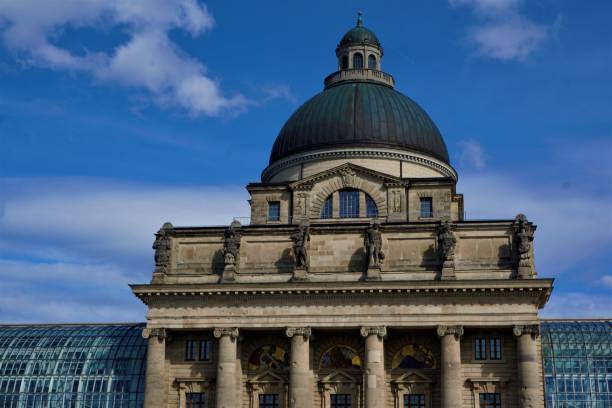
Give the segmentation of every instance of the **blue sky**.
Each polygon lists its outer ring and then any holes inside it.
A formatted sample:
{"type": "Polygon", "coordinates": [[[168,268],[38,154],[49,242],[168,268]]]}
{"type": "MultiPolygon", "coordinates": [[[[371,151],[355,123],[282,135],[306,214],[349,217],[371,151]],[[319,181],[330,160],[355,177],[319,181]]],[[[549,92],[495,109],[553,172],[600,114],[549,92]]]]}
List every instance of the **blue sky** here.
{"type": "Polygon", "coordinates": [[[132,296],[126,284],[148,282],[153,267],[151,245],[154,233],[165,220],[178,225],[228,224],[232,217],[249,215],[244,184],[258,180],[280,126],[301,103],[322,89],[323,78],[335,69],[334,48],[342,34],[354,25],[356,11],[364,12],[366,25],[375,31],[384,45],[383,69],[396,77],[397,89],[414,99],[431,115],[443,134],[460,178],[458,191],[464,193],[468,218],[512,218],[521,211],[537,224],[536,259],[539,276],[556,277],[555,292],[544,316],[612,316],[612,269],[608,260],[612,245],[612,3],[605,0],[532,0],[343,1],[273,2],[170,0],[59,0],[50,8],[35,0],[0,0],[0,140],[3,152],[0,162],[0,322],[143,321],[145,308],[132,296]]]}

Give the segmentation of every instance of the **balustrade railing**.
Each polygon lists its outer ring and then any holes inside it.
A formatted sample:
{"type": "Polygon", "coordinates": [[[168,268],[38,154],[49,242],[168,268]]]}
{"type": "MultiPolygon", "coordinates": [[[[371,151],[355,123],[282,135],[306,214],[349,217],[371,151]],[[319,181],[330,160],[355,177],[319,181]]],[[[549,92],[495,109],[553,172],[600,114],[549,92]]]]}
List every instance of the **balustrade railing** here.
{"type": "Polygon", "coordinates": [[[342,81],[359,80],[365,80],[382,83],[389,86],[393,87],[395,84],[393,76],[382,71],[367,69],[351,69],[347,70],[343,70],[333,73],[326,77],[324,82],[326,87],[342,81]]]}

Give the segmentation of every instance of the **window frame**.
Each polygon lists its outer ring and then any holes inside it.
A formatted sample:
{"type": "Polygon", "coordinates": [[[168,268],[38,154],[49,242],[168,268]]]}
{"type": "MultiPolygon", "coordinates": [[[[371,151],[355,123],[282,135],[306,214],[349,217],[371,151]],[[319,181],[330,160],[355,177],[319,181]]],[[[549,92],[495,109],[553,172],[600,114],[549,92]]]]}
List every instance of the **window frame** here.
{"type": "Polygon", "coordinates": [[[419,217],[425,219],[435,218],[434,217],[433,198],[434,197],[430,196],[419,197],[419,217]],[[427,214],[424,210],[424,203],[429,203],[429,211],[427,214]]]}
{"type": "Polygon", "coordinates": [[[258,408],[280,408],[280,404],[281,400],[280,395],[277,393],[261,393],[263,394],[258,394],[258,408]],[[262,402],[262,400],[266,397],[272,397],[272,402],[262,402]]]}
{"type": "Polygon", "coordinates": [[[353,406],[353,396],[352,394],[344,393],[335,393],[329,395],[330,399],[330,408],[352,408],[353,406]],[[334,401],[334,399],[341,396],[344,397],[344,401],[334,401]]]}
{"type": "Polygon", "coordinates": [[[187,339],[186,341],[185,339],[184,356],[184,361],[190,361],[188,362],[196,361],[196,340],[192,339],[187,339]]]}
{"type": "Polygon", "coordinates": [[[206,392],[202,392],[193,392],[185,393],[185,408],[209,408],[208,401],[208,396],[206,392]],[[193,395],[199,395],[200,397],[199,401],[196,401],[196,405],[190,404],[191,401],[190,398],[193,395]]]}
{"type": "Polygon", "coordinates": [[[472,354],[472,362],[477,363],[505,363],[504,342],[505,340],[503,335],[495,333],[493,334],[477,334],[470,340],[471,344],[472,354]],[[492,358],[495,356],[492,355],[491,348],[492,340],[499,340],[499,358],[492,358]],[[484,341],[485,346],[483,352],[485,357],[481,358],[477,358],[477,346],[476,341],[484,341]]]}
{"type": "Polygon", "coordinates": [[[203,338],[198,340],[198,361],[203,362],[210,362],[212,359],[212,351],[213,347],[211,339],[203,338]],[[203,349],[205,351],[203,354],[203,349]]]}
{"type": "Polygon", "coordinates": [[[352,68],[355,69],[364,69],[364,57],[362,53],[360,52],[355,52],[352,57],[352,64],[353,64],[352,68]],[[362,66],[356,66],[357,58],[360,58],[360,65],[362,66]]]}
{"type": "Polygon", "coordinates": [[[339,201],[339,218],[359,218],[360,214],[360,197],[361,191],[357,189],[343,189],[338,191],[339,201]]]}
{"type": "Polygon", "coordinates": [[[426,398],[425,394],[417,394],[405,393],[407,394],[403,394],[403,408],[424,408],[427,406],[426,403],[426,398]],[[419,401],[415,403],[415,405],[414,406],[411,400],[410,401],[411,397],[418,397],[419,401]]]}
{"type": "Polygon", "coordinates": [[[367,68],[371,70],[376,70],[377,68],[377,57],[373,54],[369,54],[367,58],[367,68]],[[372,68],[371,63],[373,61],[373,66],[372,68]]]}
{"type": "Polygon", "coordinates": [[[270,222],[280,222],[281,210],[281,205],[280,201],[276,200],[274,201],[268,201],[267,221],[270,222]],[[274,207],[276,209],[277,213],[273,215],[272,211],[274,207]]]}
{"type": "Polygon", "coordinates": [[[333,194],[330,194],[325,200],[321,208],[320,219],[329,219],[333,218],[333,194]]]}
{"type": "Polygon", "coordinates": [[[500,392],[482,392],[478,394],[479,408],[502,408],[502,396],[500,392]],[[493,400],[493,405],[489,405],[489,402],[485,401],[483,406],[483,401],[486,397],[487,396],[493,396],[494,402],[493,400]]]}

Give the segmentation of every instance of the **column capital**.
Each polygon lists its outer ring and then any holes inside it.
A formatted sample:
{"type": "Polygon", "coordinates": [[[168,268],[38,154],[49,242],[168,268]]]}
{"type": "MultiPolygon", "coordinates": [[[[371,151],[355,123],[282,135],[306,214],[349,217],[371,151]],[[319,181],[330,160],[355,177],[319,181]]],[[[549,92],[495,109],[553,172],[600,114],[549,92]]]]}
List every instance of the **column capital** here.
{"type": "Polygon", "coordinates": [[[305,340],[310,338],[312,334],[312,331],[310,327],[289,327],[286,329],[286,333],[287,337],[291,338],[295,336],[302,336],[305,340]]]}
{"type": "Polygon", "coordinates": [[[387,335],[387,331],[385,326],[362,326],[360,329],[360,333],[362,337],[367,337],[371,335],[376,335],[382,339],[383,338],[387,335]]]}
{"type": "Polygon", "coordinates": [[[452,326],[439,325],[437,328],[437,333],[439,337],[444,337],[448,335],[453,335],[458,339],[459,339],[463,336],[464,332],[463,326],[460,325],[452,326]]]}
{"type": "Polygon", "coordinates": [[[513,328],[513,334],[517,337],[519,337],[523,335],[530,335],[534,338],[538,337],[540,333],[540,329],[539,325],[515,325],[513,328]]]}
{"type": "Polygon", "coordinates": [[[238,338],[239,332],[238,328],[215,328],[213,332],[214,337],[216,338],[220,338],[225,336],[229,336],[232,340],[238,338]]]}
{"type": "Polygon", "coordinates": [[[142,329],[142,334],[141,334],[144,339],[147,339],[155,337],[160,341],[165,340],[167,337],[167,332],[165,328],[150,328],[146,327],[142,329]]]}

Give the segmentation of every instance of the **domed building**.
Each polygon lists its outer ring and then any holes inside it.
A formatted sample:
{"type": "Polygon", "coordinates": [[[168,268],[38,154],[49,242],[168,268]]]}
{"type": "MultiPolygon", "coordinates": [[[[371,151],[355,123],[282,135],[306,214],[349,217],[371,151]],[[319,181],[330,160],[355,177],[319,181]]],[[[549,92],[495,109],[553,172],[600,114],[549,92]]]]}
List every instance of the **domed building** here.
{"type": "Polygon", "coordinates": [[[508,220],[466,221],[463,215],[463,196],[455,191],[457,179],[443,137],[431,117],[414,101],[396,90],[394,77],[383,71],[383,48],[376,34],[364,26],[360,15],[357,24],[342,37],[335,50],[337,70],[325,78],[323,90],[301,105],[281,127],[260,182],[249,184],[251,215],[248,223],[233,222],[225,227],[178,227],[166,222],[157,234],[154,244],[156,267],[150,284],[132,286],[133,291],[149,308],[145,337],[149,340],[144,408],[190,408],[214,406],[218,408],[307,408],[544,407],[538,313],[551,294],[552,280],[537,278],[533,260],[534,225],[522,214],[508,220]]]}
{"type": "Polygon", "coordinates": [[[382,70],[383,49],[379,38],[359,20],[342,38],[336,48],[337,70],[324,79],[324,90],[303,104],[281,128],[259,182],[249,184],[251,220],[213,227],[186,227],[163,223],[153,242],[155,266],[150,283],[131,285],[134,294],[148,307],[147,324],[0,325],[0,407],[229,408],[517,408],[609,406],[611,388],[608,372],[612,358],[612,323],[608,321],[540,321],[539,312],[551,295],[553,280],[538,278],[534,265],[534,226],[524,215],[498,220],[464,220],[462,195],[455,192],[457,179],[443,138],[431,117],[415,102],[394,89],[395,79],[382,70]]]}

